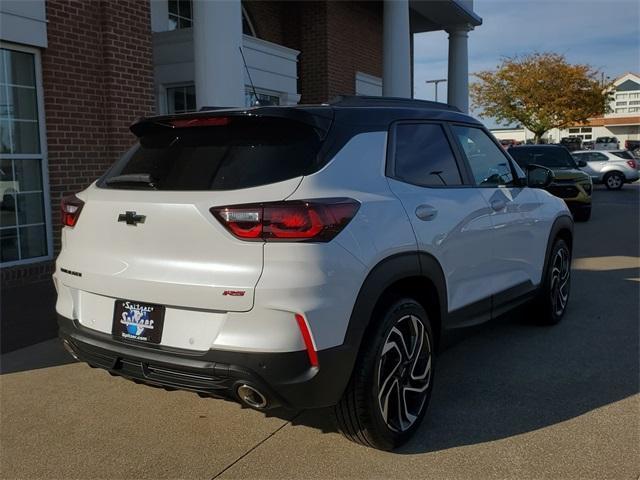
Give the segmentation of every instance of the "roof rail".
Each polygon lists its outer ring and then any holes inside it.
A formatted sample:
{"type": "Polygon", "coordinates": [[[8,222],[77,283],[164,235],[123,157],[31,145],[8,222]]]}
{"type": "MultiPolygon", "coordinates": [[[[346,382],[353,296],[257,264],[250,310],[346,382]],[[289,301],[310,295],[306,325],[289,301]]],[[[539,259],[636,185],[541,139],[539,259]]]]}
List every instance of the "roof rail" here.
{"type": "Polygon", "coordinates": [[[394,107],[439,109],[460,112],[457,107],[444,103],[417,99],[394,97],[366,96],[352,95],[340,95],[331,100],[328,104],[333,106],[352,107],[394,107]]]}

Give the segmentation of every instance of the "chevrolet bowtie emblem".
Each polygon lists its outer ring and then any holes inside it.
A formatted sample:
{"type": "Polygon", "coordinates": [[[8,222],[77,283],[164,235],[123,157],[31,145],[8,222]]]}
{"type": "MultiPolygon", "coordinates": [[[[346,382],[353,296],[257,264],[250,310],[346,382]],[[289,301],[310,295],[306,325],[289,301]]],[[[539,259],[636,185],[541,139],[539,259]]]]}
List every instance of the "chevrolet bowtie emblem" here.
{"type": "Polygon", "coordinates": [[[146,216],[142,215],[138,215],[135,211],[127,211],[123,214],[119,214],[118,218],[118,222],[126,222],[127,225],[136,225],[139,223],[145,223],[146,216]]]}

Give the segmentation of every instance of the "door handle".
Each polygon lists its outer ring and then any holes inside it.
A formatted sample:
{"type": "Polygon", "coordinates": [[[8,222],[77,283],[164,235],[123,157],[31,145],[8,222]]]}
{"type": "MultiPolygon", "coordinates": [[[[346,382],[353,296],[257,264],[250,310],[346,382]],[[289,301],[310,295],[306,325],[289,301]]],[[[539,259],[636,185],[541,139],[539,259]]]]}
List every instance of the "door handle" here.
{"type": "Polygon", "coordinates": [[[506,208],[506,201],[501,199],[495,199],[497,200],[492,200],[490,204],[492,209],[495,211],[500,211],[506,208]]]}
{"type": "Polygon", "coordinates": [[[437,215],[437,210],[433,207],[429,205],[423,205],[425,204],[416,206],[415,213],[416,217],[423,221],[429,221],[434,219],[437,215]]]}

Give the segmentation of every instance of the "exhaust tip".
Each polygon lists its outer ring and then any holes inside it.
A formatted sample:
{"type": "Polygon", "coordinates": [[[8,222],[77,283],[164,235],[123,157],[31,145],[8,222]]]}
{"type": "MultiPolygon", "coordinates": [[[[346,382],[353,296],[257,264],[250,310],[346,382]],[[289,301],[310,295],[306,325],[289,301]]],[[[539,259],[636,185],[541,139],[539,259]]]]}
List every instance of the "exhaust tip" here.
{"type": "Polygon", "coordinates": [[[251,386],[246,384],[242,384],[237,388],[236,392],[240,400],[245,404],[253,408],[258,409],[264,409],[267,405],[267,400],[265,396],[259,391],[255,388],[251,386]]]}
{"type": "Polygon", "coordinates": [[[68,353],[77,361],[81,361],[75,352],[73,348],[69,342],[66,339],[62,341],[63,345],[63,346],[68,353]]]}

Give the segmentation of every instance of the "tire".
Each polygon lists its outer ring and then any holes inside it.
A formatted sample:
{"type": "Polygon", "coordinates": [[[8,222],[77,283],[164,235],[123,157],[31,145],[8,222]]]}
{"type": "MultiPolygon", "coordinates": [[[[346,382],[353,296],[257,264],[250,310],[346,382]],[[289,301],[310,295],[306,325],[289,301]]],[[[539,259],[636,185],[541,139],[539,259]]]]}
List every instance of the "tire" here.
{"type": "Polygon", "coordinates": [[[534,312],[536,322],[543,325],[554,325],[560,322],[565,314],[570,294],[571,272],[571,251],[566,242],[562,239],[556,239],[552,248],[545,271],[545,276],[542,287],[534,303],[533,314],[534,312]]]}
{"type": "Polygon", "coordinates": [[[420,304],[410,298],[401,298],[387,303],[372,319],[374,328],[363,340],[361,350],[349,383],[342,398],[334,408],[338,428],[342,434],[352,441],[367,446],[383,450],[391,450],[406,442],[418,428],[428,407],[432,390],[435,361],[432,329],[427,313],[420,304]],[[405,411],[400,412],[401,405],[405,411]]]}
{"type": "Polygon", "coordinates": [[[591,216],[591,207],[587,208],[584,208],[578,209],[573,213],[573,217],[575,221],[580,222],[585,222],[589,220],[591,216]]]}
{"type": "Polygon", "coordinates": [[[621,189],[625,182],[625,178],[623,174],[619,172],[609,172],[604,176],[603,181],[607,189],[612,190],[617,190],[621,189]]]}

